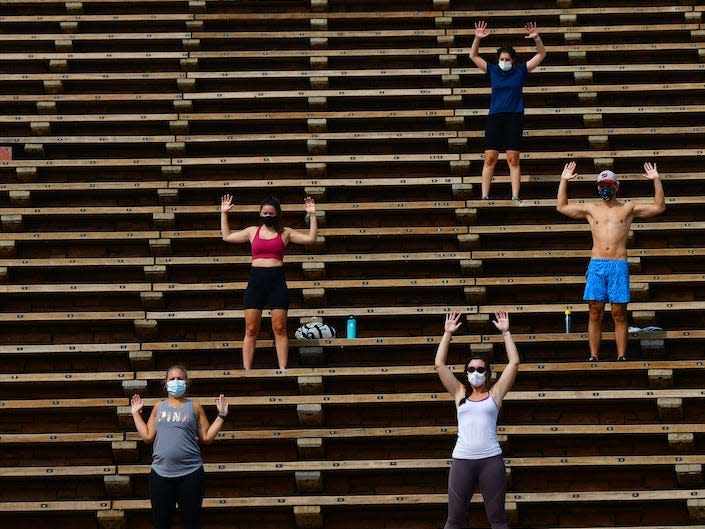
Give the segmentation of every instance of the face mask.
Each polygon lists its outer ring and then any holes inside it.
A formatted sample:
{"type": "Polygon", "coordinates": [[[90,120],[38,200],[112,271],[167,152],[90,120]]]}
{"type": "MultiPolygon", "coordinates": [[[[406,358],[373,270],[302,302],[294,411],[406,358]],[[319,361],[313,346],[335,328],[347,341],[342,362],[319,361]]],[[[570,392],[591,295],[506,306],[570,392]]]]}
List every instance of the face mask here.
{"type": "Polygon", "coordinates": [[[469,373],[467,375],[468,380],[470,384],[474,387],[480,386],[484,384],[486,379],[484,373],[480,373],[476,371],[475,372],[469,373]]]}
{"type": "Polygon", "coordinates": [[[503,71],[509,71],[512,67],[513,66],[511,61],[500,60],[498,63],[499,68],[503,71]]]}
{"type": "Polygon", "coordinates": [[[262,221],[262,222],[265,226],[270,227],[277,225],[279,221],[279,217],[277,216],[262,216],[260,217],[262,221]]]}
{"type": "Polygon", "coordinates": [[[616,193],[616,188],[611,186],[598,186],[598,194],[603,200],[607,201],[614,197],[616,193]]]}
{"type": "Polygon", "coordinates": [[[169,380],[166,386],[168,394],[174,397],[180,397],[185,393],[186,389],[186,382],[183,380],[169,380]]]}

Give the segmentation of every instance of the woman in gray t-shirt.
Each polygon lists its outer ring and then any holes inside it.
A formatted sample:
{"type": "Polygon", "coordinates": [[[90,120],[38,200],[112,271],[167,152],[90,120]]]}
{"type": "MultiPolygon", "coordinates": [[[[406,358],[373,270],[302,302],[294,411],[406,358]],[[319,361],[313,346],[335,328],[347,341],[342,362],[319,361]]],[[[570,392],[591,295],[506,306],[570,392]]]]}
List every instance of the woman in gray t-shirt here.
{"type": "Polygon", "coordinates": [[[172,366],[167,372],[164,382],[168,397],[154,406],[147,422],[140,416],[145,403],[138,394],[132,395],[131,410],[137,431],[144,442],[149,444],[154,443],[152,467],[149,478],[149,488],[155,529],[165,529],[170,527],[178,503],[184,529],[200,529],[200,511],[205,488],[205,476],[198,443],[209,444],[214,441],[228,413],[228,403],[222,393],[215,401],[219,416],[210,424],[201,404],[185,398],[188,378],[186,370],[179,366],[172,366]]]}

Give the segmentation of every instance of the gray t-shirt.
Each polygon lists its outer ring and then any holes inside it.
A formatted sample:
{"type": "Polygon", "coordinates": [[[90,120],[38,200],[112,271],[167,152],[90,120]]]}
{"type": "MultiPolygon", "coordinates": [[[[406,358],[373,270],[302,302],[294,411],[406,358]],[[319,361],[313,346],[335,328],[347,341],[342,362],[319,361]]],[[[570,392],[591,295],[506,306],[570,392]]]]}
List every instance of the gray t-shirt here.
{"type": "Polygon", "coordinates": [[[184,476],[200,468],[203,463],[201,458],[198,437],[198,427],[192,401],[186,400],[182,406],[177,408],[168,406],[168,401],[164,400],[160,402],[156,418],[156,437],[154,443],[152,468],[159,475],[167,478],[184,476]]]}

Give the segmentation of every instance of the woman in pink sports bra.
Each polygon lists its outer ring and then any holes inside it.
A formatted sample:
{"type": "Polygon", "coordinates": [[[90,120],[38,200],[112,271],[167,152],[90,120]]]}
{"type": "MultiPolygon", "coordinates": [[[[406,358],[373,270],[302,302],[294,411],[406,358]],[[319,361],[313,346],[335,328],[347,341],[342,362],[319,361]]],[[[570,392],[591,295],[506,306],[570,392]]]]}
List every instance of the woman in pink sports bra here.
{"type": "Polygon", "coordinates": [[[317,239],[317,225],[315,203],[311,197],[306,197],[304,207],[310,222],[308,233],[280,226],[281,212],[280,202],[274,197],[266,197],[260,204],[260,225],[247,227],[239,231],[231,232],[228,219],[228,213],[233,207],[233,197],[228,194],[221,197],[221,232],[223,240],[230,243],[241,243],[250,242],[252,249],[252,265],[250,277],[244,297],[245,321],[245,333],[242,350],[244,369],[250,369],[253,361],[263,308],[269,305],[279,368],[287,368],[288,354],[287,315],[289,304],[288,290],[284,276],[283,261],[286,247],[290,241],[297,244],[313,244],[317,239]]]}

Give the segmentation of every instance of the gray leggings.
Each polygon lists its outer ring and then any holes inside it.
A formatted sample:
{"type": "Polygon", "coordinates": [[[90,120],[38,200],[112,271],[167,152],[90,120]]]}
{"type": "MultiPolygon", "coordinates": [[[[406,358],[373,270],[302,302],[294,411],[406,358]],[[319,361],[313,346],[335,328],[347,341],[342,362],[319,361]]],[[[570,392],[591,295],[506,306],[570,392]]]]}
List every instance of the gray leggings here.
{"type": "Polygon", "coordinates": [[[467,517],[469,503],[474,491],[478,484],[484,500],[486,514],[492,529],[508,529],[505,510],[506,477],[503,456],[499,455],[483,459],[471,460],[453,458],[448,480],[448,516],[444,529],[457,529],[462,528],[467,517]]]}

